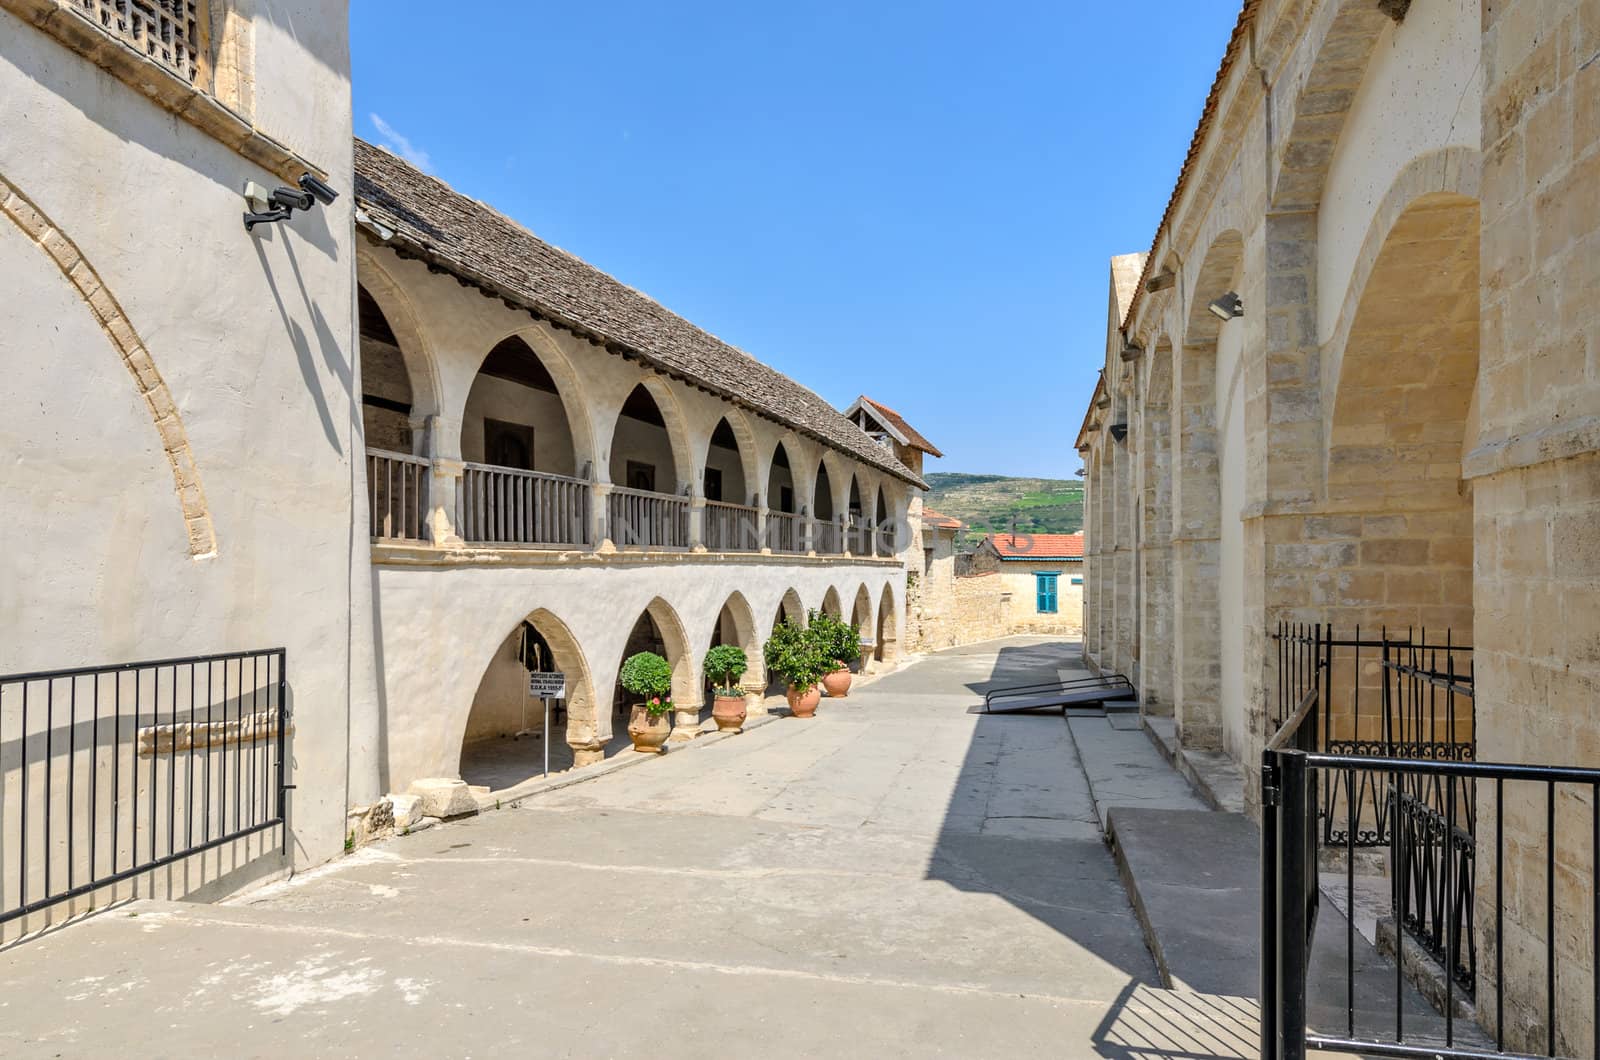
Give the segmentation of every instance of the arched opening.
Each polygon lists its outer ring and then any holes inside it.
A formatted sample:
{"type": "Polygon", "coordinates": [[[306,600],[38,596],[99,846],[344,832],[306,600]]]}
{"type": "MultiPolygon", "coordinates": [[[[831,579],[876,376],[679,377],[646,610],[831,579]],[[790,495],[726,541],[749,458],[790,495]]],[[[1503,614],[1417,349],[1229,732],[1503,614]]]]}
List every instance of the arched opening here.
{"type": "Polygon", "coordinates": [[[678,467],[677,442],[661,405],[648,387],[640,383],[625,398],[613,430],[609,461],[610,479],[616,488],[610,493],[608,515],[609,536],[616,545],[626,547],[680,548],[689,546],[689,501],[680,491],[680,476],[690,469],[678,467]]]}
{"type": "Polygon", "coordinates": [[[377,539],[426,540],[431,536],[428,528],[430,470],[423,459],[407,460],[407,456],[422,456],[427,444],[422,431],[416,428],[413,384],[400,342],[378,302],[364,286],[358,286],[358,324],[362,390],[362,416],[365,441],[370,536],[377,539]]]}
{"type": "Polygon", "coordinates": [[[873,659],[880,664],[891,663],[897,660],[899,651],[898,638],[898,623],[892,586],[885,583],[879,602],[873,652],[873,659]]]}
{"type": "Polygon", "coordinates": [[[468,542],[516,544],[579,544],[588,542],[587,483],[580,482],[579,451],[567,403],[546,363],[524,338],[512,334],[495,345],[485,357],[469,391],[461,420],[461,457],[467,463],[459,486],[460,535],[468,542]]]}
{"type": "Polygon", "coordinates": [[[875,512],[873,521],[876,528],[875,539],[875,554],[882,557],[893,556],[898,548],[898,538],[897,529],[891,518],[884,489],[880,486],[877,492],[875,512]]]}
{"type": "MultiPolygon", "coordinates": [[[[875,636],[871,610],[871,594],[863,582],[854,598],[850,621],[862,637],[870,637],[875,636]]],[[[852,664],[852,671],[862,672],[868,659],[865,655],[852,664]]]]}
{"type": "MultiPolygon", "coordinates": [[[[547,749],[551,773],[570,769],[574,763],[574,744],[585,744],[593,739],[597,709],[585,656],[565,624],[543,609],[530,613],[499,643],[484,670],[462,736],[458,772],[468,784],[501,791],[542,773],[547,749]],[[561,673],[565,679],[565,697],[540,698],[530,692],[530,673],[561,673]]],[[[627,743],[626,733],[607,748],[607,753],[627,743]]]]}
{"type": "Polygon", "coordinates": [[[1142,547],[1138,553],[1141,644],[1152,647],[1140,657],[1141,700],[1148,714],[1171,715],[1173,703],[1171,657],[1173,608],[1171,543],[1172,535],[1172,346],[1164,336],[1152,346],[1141,421],[1140,455],[1143,463],[1142,520],[1142,547]]]}
{"type": "MultiPolygon", "coordinates": [[[[741,687],[758,688],[765,685],[765,667],[762,652],[762,641],[757,631],[754,614],[742,593],[734,591],[721,608],[708,648],[726,644],[742,648],[749,667],[740,681],[741,687]]],[[[714,675],[705,674],[705,684],[708,704],[715,684],[714,675]]]]}
{"type": "Polygon", "coordinates": [[[704,544],[713,551],[754,551],[760,548],[757,499],[753,494],[757,484],[746,479],[745,456],[731,422],[725,417],[719,420],[710,438],[703,473],[702,492],[706,502],[704,544]]]}
{"type": "MultiPolygon", "coordinates": [[[[1406,631],[1431,643],[1472,644],[1474,536],[1472,483],[1461,476],[1462,459],[1476,433],[1474,401],[1479,358],[1479,314],[1477,298],[1479,263],[1479,210],[1477,200],[1454,193],[1435,193],[1415,199],[1390,226],[1355,304],[1342,354],[1336,362],[1337,380],[1328,432],[1326,519],[1318,520],[1319,538],[1330,546],[1314,578],[1326,618],[1343,634],[1360,627],[1406,631]]],[[[1333,739],[1370,739],[1379,731],[1377,677],[1370,674],[1358,718],[1349,703],[1332,703],[1333,739]]],[[[1471,719],[1461,715],[1451,732],[1441,728],[1421,739],[1461,744],[1471,739],[1471,719]]]]}
{"type": "MultiPolygon", "coordinates": [[[[668,660],[673,672],[672,696],[678,718],[692,721],[699,716],[704,698],[694,676],[696,666],[688,639],[678,614],[659,597],[652,601],[633,624],[618,663],[619,676],[622,662],[638,652],[653,652],[668,660]]],[[[637,698],[623,688],[619,678],[613,689],[613,730],[625,732],[631,708],[637,698]]]]}
{"type": "Polygon", "coordinates": [[[831,479],[825,462],[819,464],[812,500],[812,510],[814,525],[814,551],[825,554],[838,553],[841,549],[841,539],[836,517],[831,479]]]}
{"type": "Polygon", "coordinates": [[[766,546],[776,552],[794,553],[804,550],[798,510],[795,482],[789,455],[783,443],[779,442],[774,451],[767,484],[765,498],[768,509],[766,546]]]}
{"type": "Polygon", "coordinates": [[[864,512],[858,477],[852,473],[848,497],[846,550],[855,555],[866,555],[871,553],[870,532],[864,512]]]}
{"type": "MultiPolygon", "coordinates": [[[[806,623],[806,613],[798,593],[792,588],[788,588],[780,601],[772,622],[774,628],[780,623],[786,622],[793,626],[804,627],[806,623]]],[[[785,689],[782,676],[774,672],[769,674],[765,692],[768,696],[784,694],[785,689]]]]}
{"type": "MultiPolygon", "coordinates": [[[[1234,230],[1220,235],[1207,252],[1198,276],[1182,348],[1175,360],[1173,399],[1178,404],[1175,427],[1173,480],[1175,592],[1174,711],[1183,745],[1200,749],[1220,749],[1224,743],[1221,629],[1229,617],[1236,624],[1235,636],[1242,638],[1242,595],[1232,613],[1225,616],[1219,591],[1223,528],[1219,431],[1224,410],[1235,390],[1235,374],[1242,376],[1242,320],[1230,320],[1229,360],[1233,367],[1226,375],[1219,368],[1222,322],[1206,305],[1234,288],[1243,254],[1243,238],[1234,230]]],[[[1245,705],[1241,700],[1230,707],[1237,733],[1242,735],[1245,705]]],[[[1243,401],[1234,401],[1234,431],[1244,427],[1243,401]]],[[[1229,517],[1238,532],[1238,505],[1229,517]]],[[[1233,586],[1242,594],[1242,584],[1237,578],[1233,586]]],[[[1242,435],[1235,450],[1242,455],[1242,435]]],[[[1238,679],[1243,679],[1241,654],[1238,679]]],[[[1234,562],[1242,567],[1242,552],[1234,562]]]]}
{"type": "Polygon", "coordinates": [[[821,605],[821,612],[835,618],[842,618],[842,607],[839,593],[836,587],[829,586],[824,595],[821,605]]]}

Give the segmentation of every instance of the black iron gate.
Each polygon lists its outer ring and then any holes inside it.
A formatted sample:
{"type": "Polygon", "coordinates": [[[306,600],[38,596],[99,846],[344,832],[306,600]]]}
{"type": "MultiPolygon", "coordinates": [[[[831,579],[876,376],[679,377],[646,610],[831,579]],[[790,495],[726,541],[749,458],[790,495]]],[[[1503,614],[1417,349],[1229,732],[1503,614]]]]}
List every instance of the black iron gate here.
{"type": "Polygon", "coordinates": [[[288,853],[285,823],[287,706],[286,651],[274,649],[0,676],[0,924],[239,840],[280,828],[279,851],[288,853]]]}

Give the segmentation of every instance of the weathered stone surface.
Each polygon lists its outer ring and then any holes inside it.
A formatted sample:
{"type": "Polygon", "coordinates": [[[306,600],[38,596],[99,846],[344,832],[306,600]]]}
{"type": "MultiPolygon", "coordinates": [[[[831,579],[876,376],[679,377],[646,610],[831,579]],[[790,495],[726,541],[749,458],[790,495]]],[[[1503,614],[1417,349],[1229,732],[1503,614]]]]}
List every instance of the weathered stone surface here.
{"type": "Polygon", "coordinates": [[[476,813],[478,808],[469,787],[464,781],[445,778],[424,778],[413,782],[408,789],[409,794],[418,797],[420,812],[426,816],[440,818],[448,818],[476,813]]]}

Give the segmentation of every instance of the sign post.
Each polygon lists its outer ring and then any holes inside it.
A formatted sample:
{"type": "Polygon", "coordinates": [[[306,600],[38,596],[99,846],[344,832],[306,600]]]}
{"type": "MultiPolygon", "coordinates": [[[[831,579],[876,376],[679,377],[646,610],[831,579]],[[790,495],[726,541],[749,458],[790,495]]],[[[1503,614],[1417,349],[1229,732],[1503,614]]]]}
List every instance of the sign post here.
{"type": "Polygon", "coordinates": [[[548,777],[551,734],[551,700],[556,699],[564,699],[566,695],[565,674],[558,672],[529,672],[528,693],[542,700],[544,707],[544,725],[542,733],[544,756],[544,776],[548,777]]]}

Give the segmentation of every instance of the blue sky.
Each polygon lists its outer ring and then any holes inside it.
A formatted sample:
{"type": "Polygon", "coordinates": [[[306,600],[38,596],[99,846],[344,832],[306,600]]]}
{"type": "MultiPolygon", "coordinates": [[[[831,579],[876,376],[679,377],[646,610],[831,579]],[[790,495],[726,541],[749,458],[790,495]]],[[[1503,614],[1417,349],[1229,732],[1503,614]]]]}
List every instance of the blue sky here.
{"type": "Polygon", "coordinates": [[[739,2],[473,3],[460,18],[406,0],[354,0],[352,26],[356,133],[391,149],[807,385],[841,408],[863,392],[896,408],[946,452],[927,469],[1065,478],[1080,465],[1071,446],[1103,354],[1110,255],[1148,249],[1239,7],[1239,0],[1059,0],[978,5],[945,1],[783,4],[739,2]]]}

